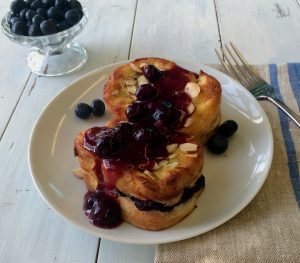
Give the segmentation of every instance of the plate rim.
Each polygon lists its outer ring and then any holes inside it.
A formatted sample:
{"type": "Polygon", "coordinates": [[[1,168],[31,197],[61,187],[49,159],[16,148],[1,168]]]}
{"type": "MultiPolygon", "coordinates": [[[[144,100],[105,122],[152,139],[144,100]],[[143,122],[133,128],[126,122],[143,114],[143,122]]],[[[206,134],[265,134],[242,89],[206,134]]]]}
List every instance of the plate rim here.
{"type": "MultiPolygon", "coordinates": [[[[274,149],[274,141],[273,134],[269,120],[264,110],[252,94],[247,89],[234,79],[219,70],[204,64],[197,64],[197,68],[204,70],[204,71],[208,69],[217,75],[221,75],[223,78],[228,79],[245,92],[251,94],[250,98],[264,118],[268,131],[270,143],[270,154],[267,162],[263,179],[259,183],[256,189],[248,196],[247,200],[243,202],[224,217],[213,224],[210,224],[205,230],[200,233],[194,233],[182,234],[178,237],[169,238],[167,237],[162,237],[156,240],[147,240],[143,239],[135,240],[130,239],[128,240],[123,238],[117,237],[103,233],[100,235],[96,232],[81,225],[73,221],[62,212],[60,208],[56,207],[54,203],[48,200],[40,187],[40,183],[38,179],[34,174],[32,150],[33,139],[37,131],[38,124],[42,119],[43,115],[46,114],[48,108],[61,96],[66,92],[71,89],[74,84],[88,78],[93,75],[104,71],[110,68],[115,68],[134,60],[133,58],[129,60],[124,60],[116,63],[112,63],[102,67],[100,67],[86,73],[72,81],[68,84],[51,99],[44,107],[37,118],[32,128],[28,145],[28,162],[31,178],[39,194],[49,207],[62,218],[84,232],[92,235],[96,237],[112,241],[130,244],[139,244],[143,245],[160,244],[173,242],[188,239],[206,233],[227,222],[241,212],[253,199],[261,189],[268,176],[272,162],[274,149]]],[[[195,63],[182,60],[172,60],[179,65],[196,65],[195,63]]]]}

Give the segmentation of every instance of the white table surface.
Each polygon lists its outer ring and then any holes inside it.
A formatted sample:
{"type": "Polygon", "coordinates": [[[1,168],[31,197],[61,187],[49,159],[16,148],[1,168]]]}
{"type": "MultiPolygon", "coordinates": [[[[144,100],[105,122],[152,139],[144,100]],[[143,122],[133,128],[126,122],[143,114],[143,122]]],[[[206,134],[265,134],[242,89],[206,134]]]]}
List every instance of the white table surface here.
{"type": "MultiPolygon", "coordinates": [[[[300,62],[300,7],[296,0],[122,0],[82,0],[89,12],[89,21],[84,31],[77,39],[87,48],[89,58],[85,67],[75,73],[61,77],[39,77],[31,73],[26,65],[28,49],[12,43],[1,32],[0,37],[0,207],[0,263],[27,262],[49,262],[74,263],[115,262],[130,263],[135,262],[148,263],[153,262],[156,246],[128,245],[99,239],[82,232],[68,223],[49,208],[39,195],[32,182],[27,162],[27,151],[30,132],[41,111],[48,102],[71,81],[96,68],[115,62],[140,57],[155,56],[202,63],[219,63],[213,49],[230,41],[234,42],[252,63],[258,64],[296,62],[300,62]]],[[[1,17],[8,11],[10,1],[2,0],[0,4],[0,13],[1,17]]]]}

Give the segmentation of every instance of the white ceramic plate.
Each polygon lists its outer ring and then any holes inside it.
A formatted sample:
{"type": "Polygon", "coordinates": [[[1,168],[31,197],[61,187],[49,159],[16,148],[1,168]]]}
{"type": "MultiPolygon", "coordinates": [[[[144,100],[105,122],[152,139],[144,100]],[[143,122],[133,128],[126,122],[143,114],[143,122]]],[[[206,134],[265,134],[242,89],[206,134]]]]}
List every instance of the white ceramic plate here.
{"type": "Polygon", "coordinates": [[[223,90],[222,105],[222,121],[233,118],[239,125],[238,131],[230,140],[229,147],[225,154],[218,156],[205,152],[204,174],[206,178],[206,187],[198,200],[197,207],[188,217],[178,224],[166,230],[156,232],[142,230],[124,222],[120,227],[110,230],[98,228],[89,223],[82,210],[83,199],[86,189],[82,180],[75,177],[72,173],[72,169],[79,166],[73,155],[73,140],[79,131],[92,126],[105,124],[110,118],[108,113],[102,118],[93,118],[83,121],[74,116],[74,106],[79,102],[90,102],[94,99],[102,96],[102,89],[109,75],[120,63],[101,68],[86,75],[69,85],[48,104],[40,116],[33,129],[29,146],[29,164],[33,180],[38,190],[47,203],[51,207],[67,220],[87,233],[106,239],[127,243],[146,244],[165,243],[189,238],[206,232],[222,224],[234,216],[250,202],[262,186],[267,176],[272,159],[273,151],[273,138],[269,122],[262,108],[251,94],[242,86],[223,73],[203,65],[191,65],[190,63],[178,62],[178,64],[197,73],[201,69],[214,76],[221,82],[223,90]]]}

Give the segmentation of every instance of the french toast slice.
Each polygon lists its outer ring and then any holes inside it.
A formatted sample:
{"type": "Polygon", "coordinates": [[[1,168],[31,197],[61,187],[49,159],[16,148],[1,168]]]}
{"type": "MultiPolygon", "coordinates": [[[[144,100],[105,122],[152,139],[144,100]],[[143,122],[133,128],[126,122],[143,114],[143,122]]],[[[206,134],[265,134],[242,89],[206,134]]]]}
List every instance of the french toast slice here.
{"type": "Polygon", "coordinates": [[[79,162],[84,181],[88,189],[93,192],[102,187],[113,189],[117,192],[117,199],[120,205],[123,219],[128,222],[138,227],[149,230],[161,230],[177,223],[190,213],[195,207],[196,200],[205,186],[204,178],[201,174],[204,160],[202,143],[189,136],[184,136],[184,140],[180,139],[181,143],[166,144],[166,151],[168,156],[162,159],[158,156],[153,164],[147,169],[143,167],[133,167],[129,162],[126,166],[122,165],[122,169],[115,168],[113,164],[109,164],[110,159],[102,159],[96,152],[92,145],[87,143],[87,133],[101,128],[96,127],[80,132],[75,139],[74,146],[74,152],[79,162]]]}
{"type": "Polygon", "coordinates": [[[107,159],[102,159],[94,152],[88,149],[85,142],[85,134],[92,129],[88,129],[79,133],[75,139],[74,146],[74,151],[80,165],[83,175],[83,179],[88,189],[94,191],[102,184],[113,184],[114,187],[126,195],[135,197],[141,199],[150,200],[168,205],[173,205],[179,201],[183,193],[184,189],[192,187],[201,174],[204,162],[203,147],[200,142],[190,137],[184,143],[180,144],[173,143],[167,145],[168,156],[164,158],[158,157],[154,158],[156,162],[148,169],[144,167],[139,168],[133,167],[130,163],[120,169],[111,169],[107,159]]]}
{"type": "Polygon", "coordinates": [[[109,79],[104,88],[104,100],[109,110],[112,114],[114,119],[113,123],[128,120],[126,113],[126,108],[136,100],[136,94],[138,86],[150,82],[143,76],[143,69],[149,65],[153,65],[163,73],[163,77],[153,82],[163,89],[167,89],[169,83],[171,87],[166,93],[172,92],[172,89],[177,85],[175,92],[180,95],[187,94],[190,99],[188,102],[183,102],[185,108],[180,110],[185,112],[180,124],[174,130],[199,138],[204,144],[220,123],[221,116],[220,112],[221,90],[220,83],[213,77],[202,71],[198,74],[187,70],[180,67],[173,62],[160,58],[140,58],[119,67],[111,74],[109,79]],[[198,88],[201,91],[197,94],[193,91],[198,88]]]}

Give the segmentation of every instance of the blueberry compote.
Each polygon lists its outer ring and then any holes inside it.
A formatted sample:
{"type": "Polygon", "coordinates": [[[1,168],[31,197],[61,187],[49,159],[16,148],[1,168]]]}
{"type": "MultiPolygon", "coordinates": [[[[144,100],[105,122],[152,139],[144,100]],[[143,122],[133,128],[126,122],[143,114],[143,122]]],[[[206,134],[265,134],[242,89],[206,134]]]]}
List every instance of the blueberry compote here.
{"type": "MultiPolygon", "coordinates": [[[[91,223],[97,226],[107,228],[111,228],[120,224],[121,220],[121,211],[117,201],[116,202],[117,194],[122,195],[116,189],[116,183],[119,177],[123,174],[122,170],[127,170],[134,169],[142,171],[147,170],[153,170],[155,164],[168,157],[167,145],[174,143],[180,144],[188,141],[188,136],[180,133],[175,132],[175,130],[181,128],[184,120],[189,114],[187,111],[187,107],[191,101],[190,97],[183,92],[186,84],[189,80],[188,76],[189,72],[177,66],[175,66],[169,70],[162,72],[153,65],[149,65],[143,68],[143,73],[150,83],[139,86],[136,93],[137,100],[128,106],[126,110],[128,122],[119,123],[115,128],[101,127],[94,127],[87,130],[84,137],[84,147],[94,155],[96,162],[95,171],[101,183],[101,188],[94,192],[88,192],[85,197],[84,202],[84,210],[86,215],[91,223]]],[[[173,207],[165,207],[161,204],[155,202],[132,199],[137,208],[141,210],[156,210],[173,209],[173,207]]],[[[196,188],[189,191],[185,191],[185,196],[198,190],[196,188]]]]}
{"type": "Polygon", "coordinates": [[[104,228],[113,228],[119,226],[122,222],[121,213],[121,209],[119,204],[116,200],[116,196],[114,192],[110,192],[100,189],[95,192],[87,192],[84,198],[84,203],[83,208],[86,215],[89,221],[96,226],[104,228]]]}
{"type": "MultiPolygon", "coordinates": [[[[136,94],[137,100],[129,105],[126,110],[126,114],[129,121],[133,123],[139,123],[143,126],[154,126],[163,134],[182,127],[182,123],[184,123],[189,114],[187,110],[188,105],[191,103],[191,97],[184,92],[185,85],[190,81],[190,72],[176,65],[170,69],[162,72],[153,65],[149,65],[143,68],[143,73],[150,83],[141,85],[137,87],[136,94]]],[[[194,73],[195,79],[199,76],[194,73]]]]}

